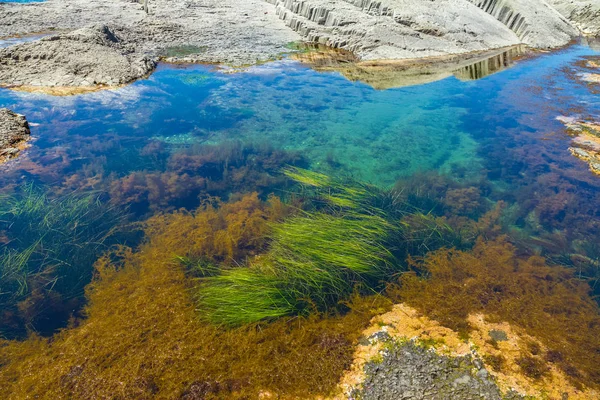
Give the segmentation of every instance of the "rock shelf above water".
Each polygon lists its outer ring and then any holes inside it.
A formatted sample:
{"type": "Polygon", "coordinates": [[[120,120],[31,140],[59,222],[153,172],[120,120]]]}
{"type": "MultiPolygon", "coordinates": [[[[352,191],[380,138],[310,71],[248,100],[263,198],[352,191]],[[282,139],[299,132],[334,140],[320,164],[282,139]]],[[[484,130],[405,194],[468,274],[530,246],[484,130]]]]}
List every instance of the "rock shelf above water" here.
{"type": "Polygon", "coordinates": [[[48,0],[40,3],[20,4],[0,3],[0,38],[50,31],[72,32],[57,34],[36,42],[8,48],[0,53],[0,85],[59,94],[68,94],[125,84],[152,72],[155,62],[170,48],[198,49],[178,60],[182,62],[201,62],[246,65],[275,58],[287,51],[286,44],[300,40],[322,44],[352,52],[359,61],[393,61],[464,55],[522,44],[535,48],[554,48],[566,45],[580,34],[595,35],[600,33],[600,7],[595,0],[564,1],[524,0],[385,0],[379,1],[361,0],[200,0],[191,2],[180,0],[150,0],[150,14],[143,13],[140,3],[121,0],[107,0],[100,3],[81,0],[48,0]]]}
{"type": "Polygon", "coordinates": [[[44,87],[58,89],[68,87],[72,88],[93,89],[99,87],[112,87],[128,83],[145,76],[153,70],[156,64],[153,60],[138,51],[133,41],[129,39],[131,32],[128,28],[102,25],[81,29],[68,33],[49,36],[33,42],[23,43],[0,50],[0,85],[25,90],[34,90],[39,87],[44,87]]]}
{"type": "Polygon", "coordinates": [[[590,170],[594,173],[600,175],[600,123],[589,121],[585,121],[570,117],[558,117],[557,119],[565,125],[569,134],[574,136],[569,149],[572,155],[588,163],[590,170]]]}

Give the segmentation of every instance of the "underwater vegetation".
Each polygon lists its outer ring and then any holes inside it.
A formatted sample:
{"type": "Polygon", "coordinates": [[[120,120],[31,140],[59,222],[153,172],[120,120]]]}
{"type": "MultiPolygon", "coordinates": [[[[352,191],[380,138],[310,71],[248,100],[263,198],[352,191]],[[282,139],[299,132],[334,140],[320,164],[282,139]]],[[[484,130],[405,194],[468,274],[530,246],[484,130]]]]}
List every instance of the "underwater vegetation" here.
{"type": "Polygon", "coordinates": [[[192,211],[205,199],[212,196],[226,198],[232,193],[257,191],[264,198],[274,191],[284,188],[287,180],[281,173],[281,169],[287,165],[306,166],[306,160],[297,152],[279,150],[266,143],[245,144],[239,141],[224,141],[217,144],[170,144],[154,138],[137,147],[130,143],[132,139],[115,134],[105,138],[69,136],[70,147],[58,146],[40,150],[42,154],[34,159],[24,157],[8,171],[0,176],[0,193],[6,193],[15,188],[14,182],[25,176],[31,181],[52,187],[55,193],[67,194],[73,192],[91,191],[107,193],[112,204],[128,207],[138,218],[146,218],[159,211],[171,211],[183,207],[192,211]]]}
{"type": "MultiPolygon", "coordinates": [[[[286,180],[279,171],[286,165],[302,165],[304,160],[296,153],[276,150],[267,145],[244,145],[240,142],[236,141],[213,145],[196,145],[186,148],[164,153],[165,163],[164,169],[134,171],[125,176],[111,181],[108,191],[114,204],[129,205],[139,214],[151,212],[172,210],[182,207],[193,209],[198,206],[201,200],[211,196],[226,198],[233,193],[248,191],[257,191],[264,197],[278,188],[282,188],[286,180]]],[[[161,157],[160,152],[147,149],[144,154],[161,157]]],[[[160,146],[154,146],[158,149],[165,149],[160,146]]]]}
{"type": "Polygon", "coordinates": [[[145,222],[145,233],[151,247],[156,240],[164,243],[170,257],[187,267],[192,275],[196,275],[203,266],[229,266],[243,263],[247,258],[258,255],[265,250],[268,240],[267,235],[270,230],[270,223],[277,221],[290,214],[291,208],[283,203],[278,197],[270,196],[267,201],[260,200],[257,192],[233,196],[228,203],[215,198],[206,200],[195,212],[180,210],[170,213],[157,214],[145,222]]]}
{"type": "Polygon", "coordinates": [[[265,251],[266,239],[264,233],[271,223],[285,217],[286,209],[274,197],[268,202],[260,201],[256,194],[248,194],[228,203],[207,204],[193,213],[181,211],[156,217],[148,223],[146,242],[136,251],[124,248],[103,257],[96,264],[96,278],[86,289],[85,319],[53,336],[51,340],[34,336],[24,341],[0,341],[0,386],[6,399],[32,397],[85,399],[104,398],[122,399],[143,398],[194,399],[228,398],[257,398],[261,394],[310,397],[327,394],[334,389],[343,371],[350,365],[355,344],[372,317],[389,309],[389,301],[379,296],[349,298],[343,313],[332,312],[326,315],[314,313],[307,317],[282,318],[270,324],[253,324],[231,329],[224,329],[200,320],[191,290],[197,283],[188,269],[192,266],[174,258],[174,254],[184,255],[190,260],[204,259],[208,263],[232,263],[265,251]],[[230,235],[234,240],[222,243],[230,235]]]}
{"type": "MultiPolygon", "coordinates": [[[[233,194],[227,202],[209,197],[194,211],[181,210],[154,215],[144,225],[145,241],[136,250],[123,246],[99,258],[92,283],[86,287],[85,317],[48,339],[32,334],[25,340],[0,340],[0,384],[9,400],[30,396],[84,399],[109,397],[116,399],[143,398],[256,398],[263,395],[309,398],[333,394],[343,373],[351,366],[355,347],[373,317],[389,311],[393,302],[405,302],[445,326],[469,335],[469,314],[482,313],[492,320],[510,322],[540,340],[546,347],[528,350],[519,357],[521,368],[533,379],[544,379],[544,367],[558,366],[578,385],[594,386],[598,381],[597,366],[599,318],[597,306],[589,296],[589,286],[574,275],[575,270],[548,266],[541,256],[523,258],[500,232],[502,204],[472,221],[466,216],[453,220],[444,215],[459,204],[464,213],[474,213],[473,201],[485,208],[472,189],[443,196],[399,192],[290,167],[285,174],[301,185],[287,192],[285,202],[272,195],[265,200],[257,193],[233,194]],[[439,200],[441,209],[434,215],[414,206],[439,200]],[[458,225],[468,219],[465,229],[458,225]]],[[[468,189],[452,183],[453,190],[468,189]]]]}
{"type": "MultiPolygon", "coordinates": [[[[524,373],[532,379],[542,379],[549,365],[557,366],[577,386],[598,389],[600,380],[598,365],[600,361],[600,315],[598,306],[590,296],[590,287],[584,280],[578,279],[573,269],[548,265],[545,259],[539,256],[525,258],[517,256],[515,247],[503,235],[488,242],[480,238],[472,251],[461,251],[449,249],[440,249],[410,263],[411,273],[402,274],[398,284],[388,287],[388,293],[394,302],[404,302],[445,326],[468,335],[471,329],[468,319],[469,315],[481,313],[491,322],[507,322],[522,329],[528,334],[539,340],[546,348],[542,350],[539,346],[532,346],[518,361],[524,373]]],[[[501,360],[495,360],[496,367],[501,368],[501,360]]]]}
{"type": "Polygon", "coordinates": [[[0,336],[7,337],[23,336],[30,330],[45,335],[51,334],[55,329],[64,325],[74,311],[80,307],[84,286],[91,281],[94,261],[116,241],[117,230],[126,220],[126,215],[116,207],[106,204],[93,194],[82,195],[75,193],[54,198],[32,185],[25,185],[14,194],[0,197],[0,336]]]}
{"type": "Polygon", "coordinates": [[[382,288],[381,283],[403,270],[403,263],[408,251],[424,246],[429,242],[429,247],[452,244],[452,229],[401,201],[396,193],[347,179],[343,180],[299,168],[288,168],[285,172],[287,176],[304,186],[302,193],[305,210],[300,210],[291,216],[271,225],[268,251],[240,267],[216,271],[215,275],[202,278],[197,292],[200,316],[216,324],[234,326],[314,311],[327,311],[337,306],[356,290],[365,293],[373,293],[382,288]]]}

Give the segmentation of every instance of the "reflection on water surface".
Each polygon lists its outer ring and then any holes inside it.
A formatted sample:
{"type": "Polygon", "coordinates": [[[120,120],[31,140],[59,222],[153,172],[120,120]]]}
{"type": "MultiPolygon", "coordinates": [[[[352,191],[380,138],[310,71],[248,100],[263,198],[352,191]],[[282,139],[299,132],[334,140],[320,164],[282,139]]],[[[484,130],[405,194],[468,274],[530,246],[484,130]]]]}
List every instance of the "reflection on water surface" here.
{"type": "Polygon", "coordinates": [[[462,80],[475,80],[480,79],[492,74],[503,70],[512,66],[518,57],[524,54],[524,46],[516,46],[498,54],[459,69],[454,72],[454,76],[462,80]]]}

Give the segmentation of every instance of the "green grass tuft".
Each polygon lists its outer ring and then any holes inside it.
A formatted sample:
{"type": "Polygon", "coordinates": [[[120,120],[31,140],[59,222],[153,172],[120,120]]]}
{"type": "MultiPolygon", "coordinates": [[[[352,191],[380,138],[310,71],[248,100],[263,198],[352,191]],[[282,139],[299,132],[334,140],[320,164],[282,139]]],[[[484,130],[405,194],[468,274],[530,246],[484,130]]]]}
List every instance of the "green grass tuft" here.
{"type": "Polygon", "coordinates": [[[423,214],[403,203],[397,193],[347,179],[340,180],[318,173],[298,168],[288,168],[283,172],[302,186],[302,195],[311,201],[312,207],[273,225],[270,237],[271,244],[269,250],[249,267],[241,267],[224,272],[220,275],[201,279],[199,290],[199,309],[204,318],[216,323],[233,326],[289,315],[314,311],[327,311],[336,307],[358,288],[372,292],[380,290],[383,282],[390,279],[403,269],[402,264],[407,255],[445,245],[452,230],[431,216],[423,214]]]}
{"type": "Polygon", "coordinates": [[[12,337],[25,334],[24,326],[43,331],[42,327],[36,327],[36,320],[46,318],[39,314],[51,311],[49,306],[38,307],[33,300],[29,301],[27,310],[19,304],[35,293],[36,299],[47,299],[50,292],[55,299],[61,298],[66,301],[83,295],[84,286],[90,281],[94,263],[103,251],[113,244],[116,233],[126,219],[126,215],[116,208],[102,202],[94,195],[69,194],[54,198],[31,185],[25,185],[14,195],[0,196],[0,231],[5,238],[5,243],[0,243],[0,336],[12,337]]]}

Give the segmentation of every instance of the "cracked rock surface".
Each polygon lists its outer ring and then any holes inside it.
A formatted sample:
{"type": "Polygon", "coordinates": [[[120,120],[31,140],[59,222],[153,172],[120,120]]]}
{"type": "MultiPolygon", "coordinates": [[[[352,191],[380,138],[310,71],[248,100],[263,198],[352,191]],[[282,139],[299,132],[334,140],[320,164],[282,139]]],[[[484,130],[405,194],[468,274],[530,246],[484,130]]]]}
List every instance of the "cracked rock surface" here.
{"type": "Polygon", "coordinates": [[[102,25],[89,28],[84,28],[68,33],[48,36],[36,41],[8,47],[0,50],[0,81],[5,86],[89,86],[100,85],[113,86],[131,82],[151,72],[155,66],[155,62],[146,56],[135,51],[136,47],[129,38],[132,32],[126,28],[118,28],[102,25]]]}

